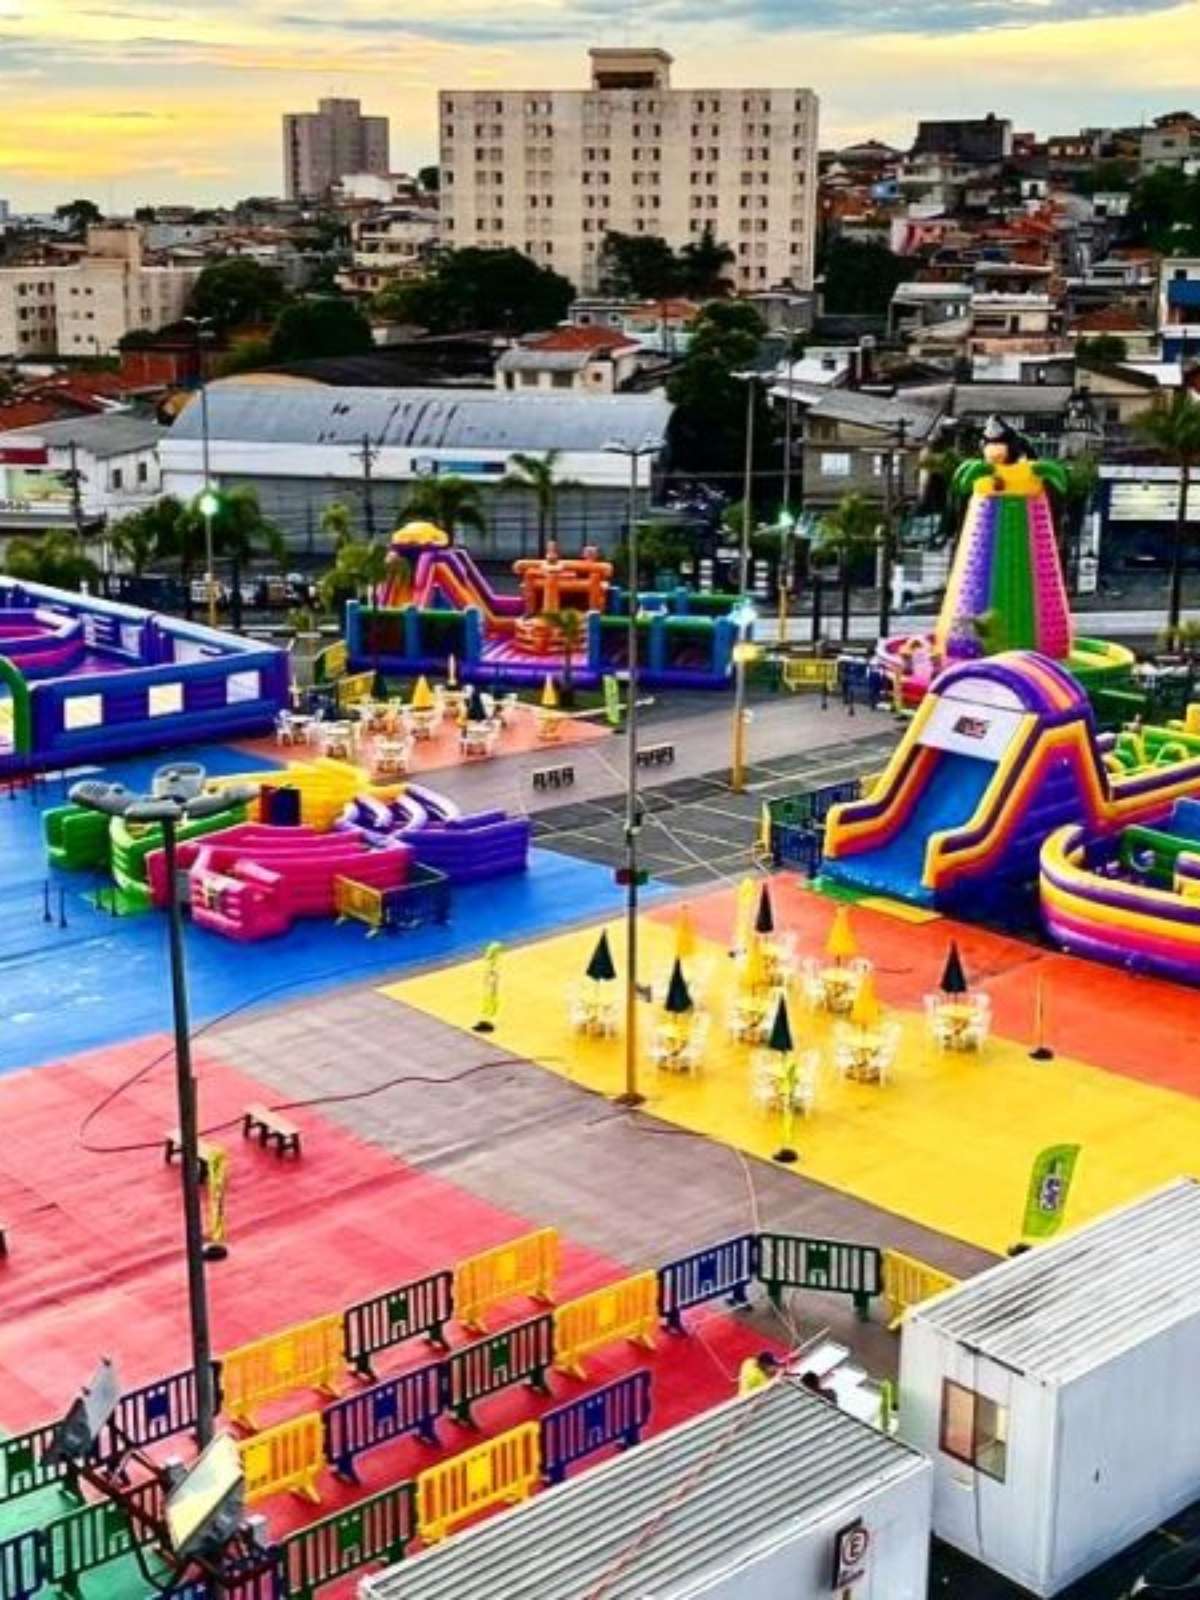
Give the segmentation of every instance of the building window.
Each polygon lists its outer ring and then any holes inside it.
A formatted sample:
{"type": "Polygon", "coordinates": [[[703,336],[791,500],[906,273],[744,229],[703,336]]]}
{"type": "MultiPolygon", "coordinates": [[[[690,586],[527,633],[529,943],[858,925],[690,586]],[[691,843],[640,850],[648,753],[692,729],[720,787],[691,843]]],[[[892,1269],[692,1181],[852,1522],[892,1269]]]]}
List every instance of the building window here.
{"type": "Polygon", "coordinates": [[[68,731],[99,726],[103,724],[103,700],[101,694],[77,695],[66,698],[63,703],[63,729],[68,731]]]}
{"type": "Polygon", "coordinates": [[[939,1442],[941,1451],[1003,1483],[1006,1475],[1008,1408],[985,1396],[947,1379],[943,1382],[942,1405],[939,1442]]]}
{"type": "Polygon", "coordinates": [[[833,478],[845,478],[850,476],[851,466],[851,460],[848,453],[834,452],[825,452],[819,457],[822,477],[833,478]]]}

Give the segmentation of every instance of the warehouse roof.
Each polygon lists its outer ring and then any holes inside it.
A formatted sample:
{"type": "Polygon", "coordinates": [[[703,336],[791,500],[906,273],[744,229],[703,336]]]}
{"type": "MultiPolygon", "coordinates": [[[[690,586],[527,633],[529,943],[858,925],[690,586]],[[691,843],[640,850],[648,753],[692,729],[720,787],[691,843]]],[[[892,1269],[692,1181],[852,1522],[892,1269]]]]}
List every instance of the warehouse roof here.
{"type": "Polygon", "coordinates": [[[1062,1239],[1008,1260],[911,1311],[908,1320],[931,1326],[976,1353],[1050,1385],[1064,1384],[1181,1322],[1200,1316],[1200,1182],[1182,1178],[1134,1203],[1102,1217],[1062,1239]]]}
{"type": "Polygon", "coordinates": [[[166,431],[152,419],[130,413],[110,413],[102,415],[46,422],[5,436],[12,442],[26,440],[31,443],[39,442],[52,449],[68,448],[72,443],[98,460],[153,448],[166,431]]]}
{"type": "Polygon", "coordinates": [[[745,1401],[732,1401],[653,1439],[508,1513],[361,1583],[366,1600],[575,1600],[603,1590],[604,1600],[668,1600],[691,1593],[699,1576],[738,1566],[770,1547],[836,1515],[854,1514],[867,1494],[930,1468],[922,1455],[800,1388],[783,1381],[745,1401]]]}
{"type": "MultiPolygon", "coordinates": [[[[387,448],[598,451],[611,440],[632,444],[663,437],[673,408],[663,394],[579,395],[559,391],[542,394],[507,393],[490,389],[380,388],[252,385],[245,386],[210,385],[208,400],[210,437],[242,443],[337,446],[359,445],[366,434],[375,445],[387,448]]],[[[199,440],[202,434],[201,407],[195,400],[181,414],[172,431],[173,438],[199,440]]]]}

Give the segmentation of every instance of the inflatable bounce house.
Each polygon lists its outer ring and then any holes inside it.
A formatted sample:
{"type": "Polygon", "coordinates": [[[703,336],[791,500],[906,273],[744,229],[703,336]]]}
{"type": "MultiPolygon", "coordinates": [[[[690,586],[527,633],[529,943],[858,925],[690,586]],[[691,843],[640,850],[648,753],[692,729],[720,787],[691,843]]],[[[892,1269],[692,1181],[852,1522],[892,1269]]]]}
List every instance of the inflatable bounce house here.
{"type": "Polygon", "coordinates": [[[288,697],[288,658],[283,650],[169,616],[35,584],[0,578],[0,779],[107,759],[141,750],[256,734],[269,729],[288,697]]]}
{"type": "MultiPolygon", "coordinates": [[[[286,933],[298,918],[338,916],[367,922],[373,930],[403,926],[416,892],[487,880],[526,870],[532,823],[495,810],[465,816],[453,802],[417,784],[375,785],[364,770],[343,761],[319,760],[267,772],[208,780],[209,791],[232,793],[228,811],[180,825],[177,864],[186,877],[192,920],[199,926],[242,942],[286,933]]],[[[112,895],[100,897],[117,915],[166,905],[168,888],[160,825],[135,823],[70,804],[43,813],[47,857],[53,866],[111,873],[112,895]]]]}
{"type": "MultiPolygon", "coordinates": [[[[1007,643],[1033,638],[1047,649],[1007,648],[986,656],[963,632],[939,633],[903,667],[893,649],[891,660],[912,681],[941,658],[940,639],[948,662],[922,687],[917,708],[896,751],[868,797],[832,808],[827,819],[822,877],[838,887],[972,917],[1023,925],[1037,917],[1062,948],[1190,983],[1200,983],[1200,705],[1182,723],[1101,733],[1070,642],[1070,622],[1045,485],[1056,475],[1055,464],[1003,463],[991,457],[961,470],[975,485],[941,618],[991,611],[995,638],[1007,643]],[[977,487],[999,468],[1004,489],[977,487]]],[[[1098,647],[1116,671],[1123,664],[1114,647],[1098,647]]]]}
{"type": "Polygon", "coordinates": [[[909,707],[919,703],[942,667],[1011,649],[1032,650],[1064,664],[1086,688],[1105,683],[1124,686],[1135,658],[1123,646],[1075,637],[1055,534],[1054,497],[1064,494],[1067,480],[1060,462],[1030,460],[1026,441],[995,416],[985,426],[982,458],[963,463],[953,478],[952,495],[966,499],[966,512],[934,634],[896,637],[881,642],[877,658],[892,680],[900,701],[909,707]]]}
{"type": "MultiPolygon", "coordinates": [[[[399,528],[389,544],[388,571],[369,607],[353,601],[347,605],[346,636],[352,670],[375,670],[403,676],[443,672],[452,655],[464,677],[476,683],[533,687],[551,674],[563,674],[568,654],[572,681],[588,687],[625,664],[629,598],[612,583],[612,568],[589,546],[577,558],[564,558],[552,542],[544,557],[514,563],[520,594],[497,594],[466,550],[453,544],[446,532],[425,522],[399,528]],[[567,636],[563,615],[574,612],[579,620],[567,636]]],[[[643,593],[638,596],[641,672],[645,683],[703,688],[724,687],[731,679],[732,652],[739,628],[729,615],[738,601],[736,596],[695,596],[682,589],[668,593],[643,593]]]]}

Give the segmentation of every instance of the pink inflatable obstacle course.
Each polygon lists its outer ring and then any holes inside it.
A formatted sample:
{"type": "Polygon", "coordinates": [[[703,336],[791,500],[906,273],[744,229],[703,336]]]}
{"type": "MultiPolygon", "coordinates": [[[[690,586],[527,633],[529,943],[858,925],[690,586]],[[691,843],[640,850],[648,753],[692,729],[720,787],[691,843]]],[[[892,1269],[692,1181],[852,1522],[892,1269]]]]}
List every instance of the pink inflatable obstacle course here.
{"type": "MultiPolygon", "coordinates": [[[[414,856],[411,847],[399,839],[370,840],[361,829],[350,828],[324,833],[309,827],[285,827],[248,823],[178,845],[178,868],[188,873],[192,921],[232,939],[251,941],[286,932],[297,918],[335,915],[335,878],[346,877],[365,886],[381,890],[400,887],[407,881],[414,856]]],[[[164,853],[158,850],[149,856],[148,873],[154,903],[166,904],[167,889],[164,853]]]]}

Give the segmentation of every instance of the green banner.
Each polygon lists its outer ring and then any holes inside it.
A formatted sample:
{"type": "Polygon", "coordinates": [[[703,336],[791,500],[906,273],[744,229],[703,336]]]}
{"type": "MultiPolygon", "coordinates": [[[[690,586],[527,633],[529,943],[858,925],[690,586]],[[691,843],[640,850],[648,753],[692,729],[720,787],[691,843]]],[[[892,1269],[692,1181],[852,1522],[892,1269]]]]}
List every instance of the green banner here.
{"type": "Polygon", "coordinates": [[[1051,1236],[1062,1226],[1071,1184],[1080,1152],[1080,1145],[1064,1144],[1048,1147],[1041,1151],[1034,1160],[1027,1194],[1022,1231],[1025,1237],[1042,1238],[1051,1236]]]}
{"type": "Polygon", "coordinates": [[[606,720],[615,727],[620,726],[622,714],[622,706],[619,682],[615,676],[610,674],[603,677],[603,685],[605,712],[606,720]]]}

